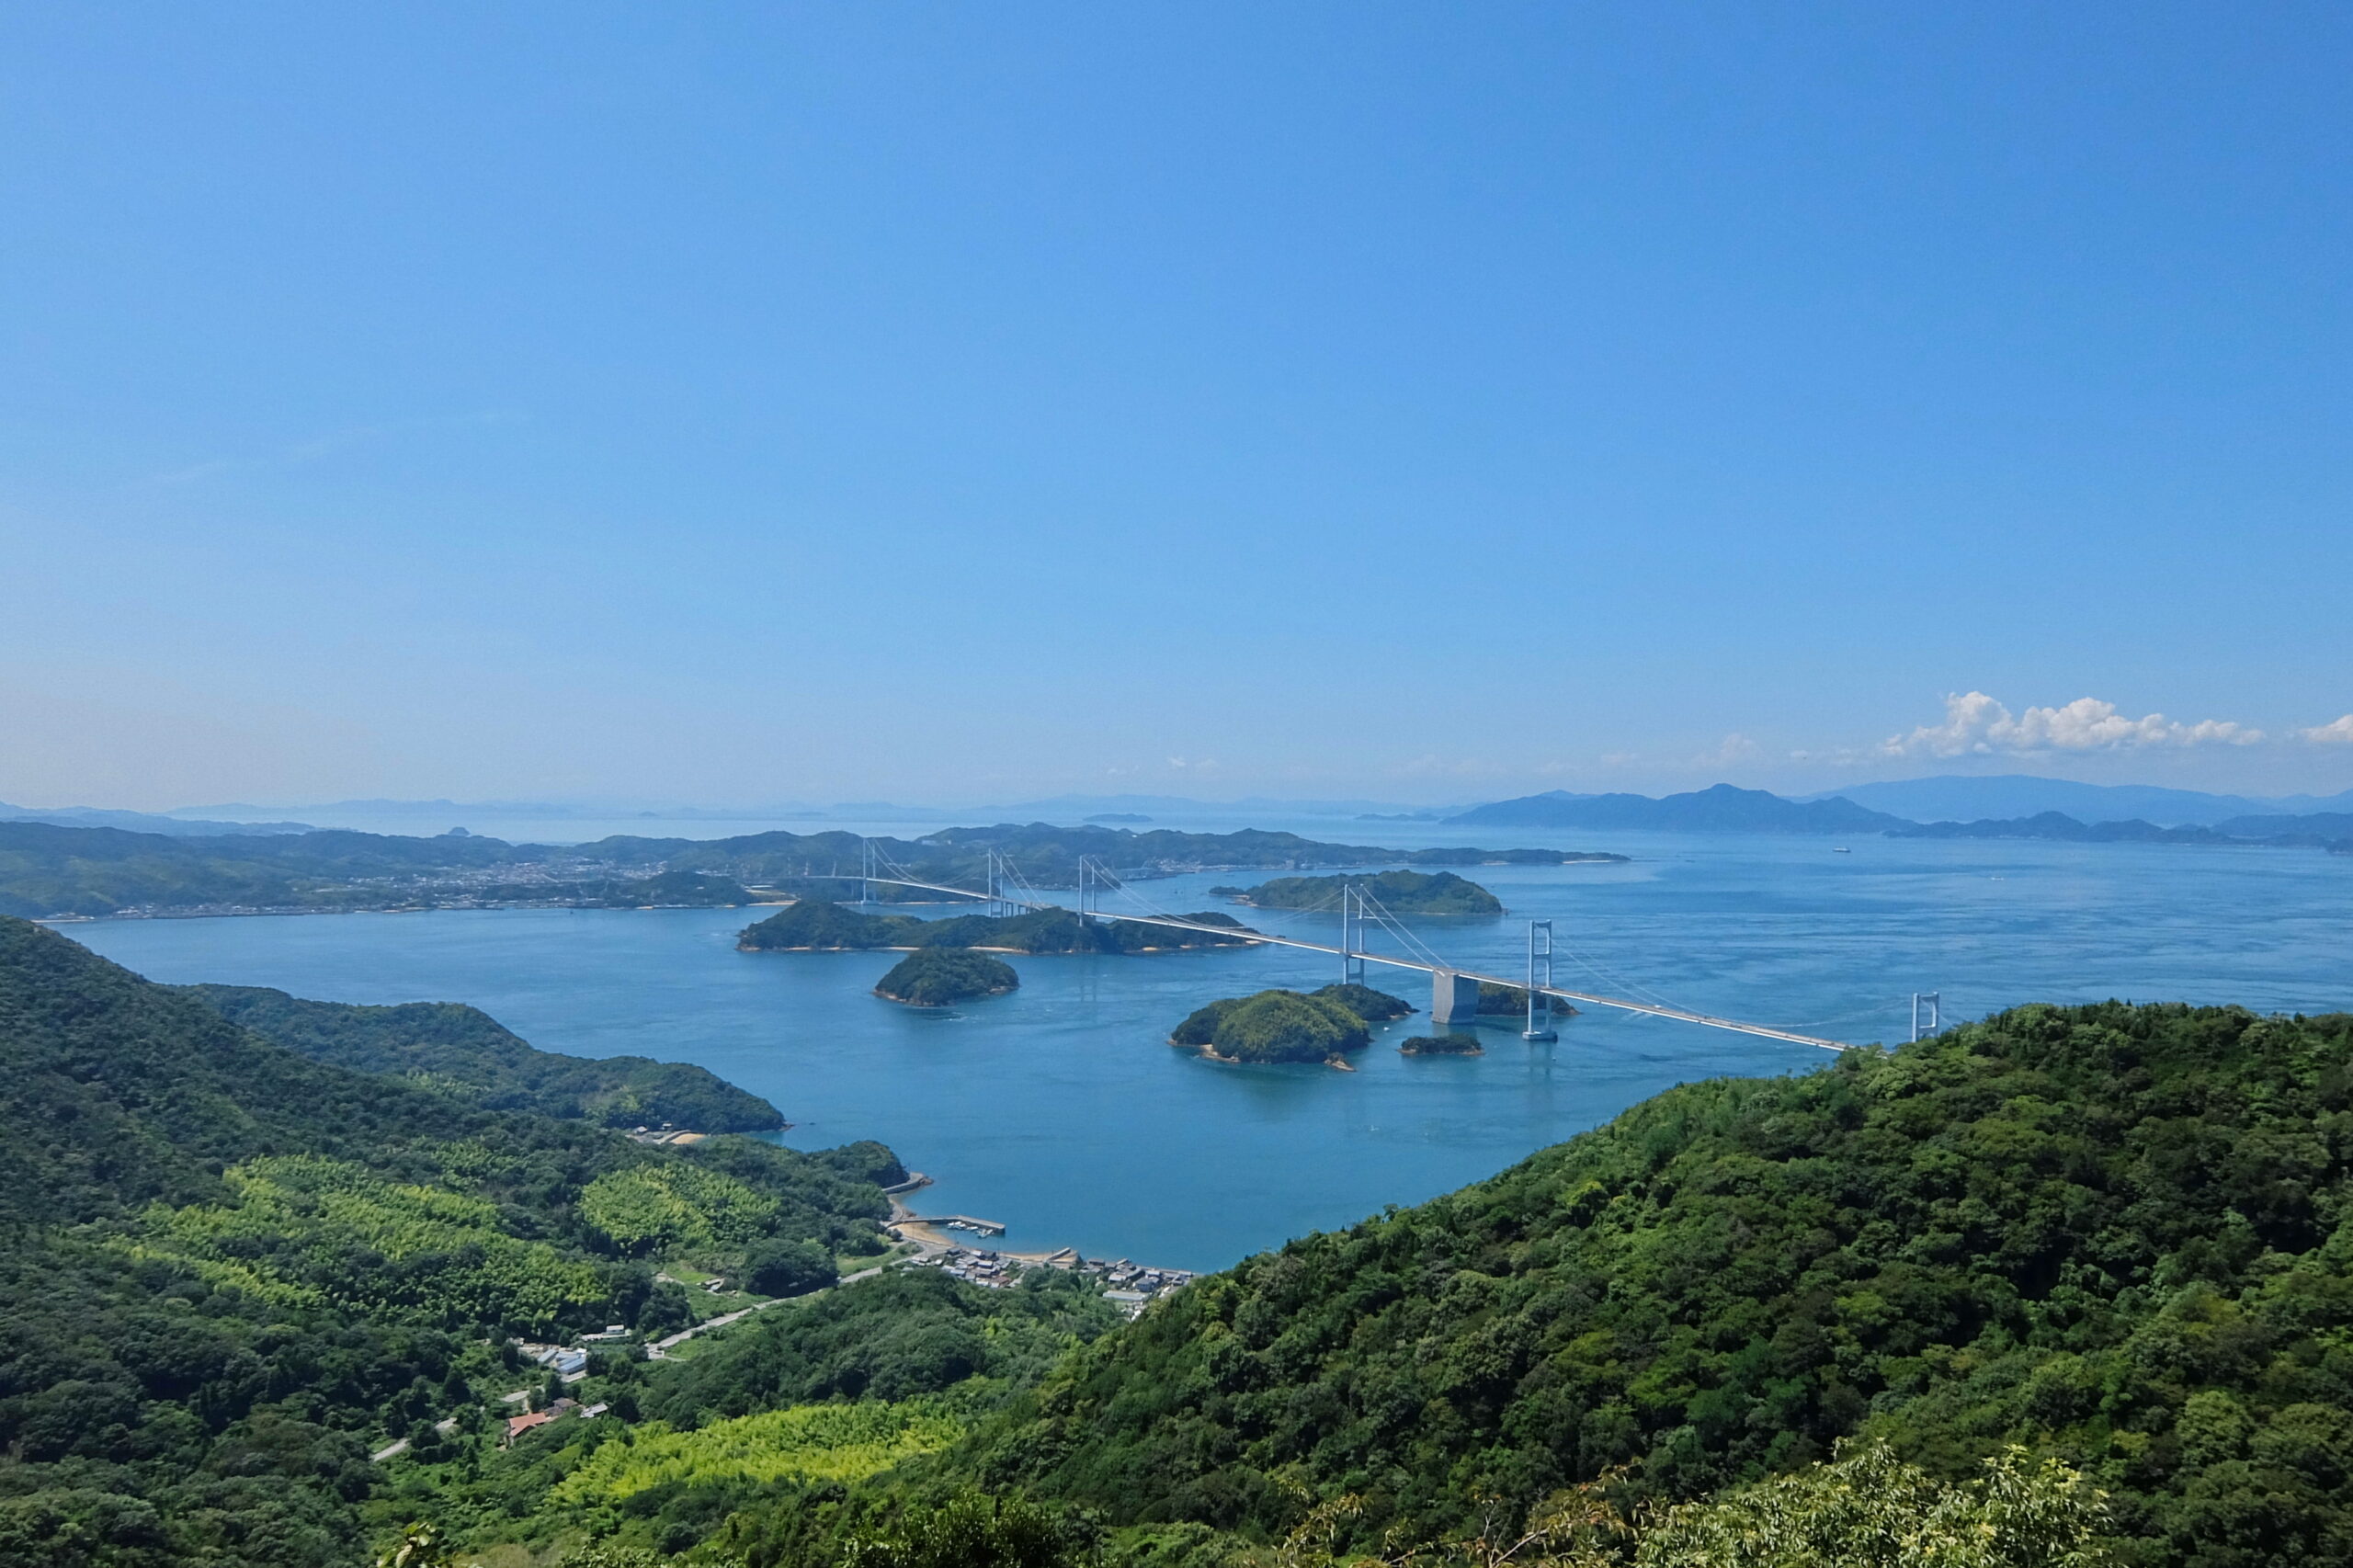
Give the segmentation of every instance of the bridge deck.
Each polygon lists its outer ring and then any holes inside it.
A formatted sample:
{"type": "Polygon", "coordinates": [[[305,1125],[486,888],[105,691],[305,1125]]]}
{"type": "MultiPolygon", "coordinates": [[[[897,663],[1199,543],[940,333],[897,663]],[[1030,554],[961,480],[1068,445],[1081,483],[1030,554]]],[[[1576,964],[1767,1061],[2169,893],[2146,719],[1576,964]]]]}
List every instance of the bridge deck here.
{"type": "MultiPolygon", "coordinates": [[[[1769,1026],[1726,1018],[1665,1005],[1642,1002],[1552,986],[1539,986],[1540,994],[1580,1003],[1838,1051],[1853,1049],[1848,1044],[1769,1026]]],[[[1282,946],[1341,957],[1343,949],[1336,946],[1256,931],[1237,932],[1232,928],[1165,916],[1105,913],[1091,911],[1091,917],[1244,937],[1256,944],[1282,946]]],[[[1431,973],[1449,972],[1526,991],[1526,980],[1487,974],[1424,960],[1355,950],[1346,955],[1364,961],[1431,973]]],[[[992,895],[970,890],[878,876],[858,880],[945,893],[986,903],[992,895]]],[[[1068,905],[998,894],[995,902],[1032,909],[1070,909],[1068,905]]]]}

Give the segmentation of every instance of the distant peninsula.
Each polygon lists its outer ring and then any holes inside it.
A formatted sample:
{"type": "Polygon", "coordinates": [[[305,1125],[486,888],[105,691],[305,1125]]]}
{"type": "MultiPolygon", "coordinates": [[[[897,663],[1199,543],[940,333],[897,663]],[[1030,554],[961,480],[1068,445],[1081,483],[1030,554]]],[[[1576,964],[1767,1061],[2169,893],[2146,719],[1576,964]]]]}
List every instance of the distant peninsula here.
{"type": "Polygon", "coordinates": [[[1288,877],[1272,880],[1240,893],[1239,901],[1256,907],[1290,910],[1338,909],[1344,885],[1360,888],[1389,911],[1398,915],[1495,915],[1504,913],[1503,903],[1486,889],[1451,872],[1425,873],[1400,869],[1370,876],[1288,877]]]}
{"type": "Polygon", "coordinates": [[[39,918],[548,906],[606,908],[737,905],[805,897],[928,903],[948,895],[931,890],[983,887],[991,854],[1036,889],[1076,888],[1082,862],[1128,882],[1208,870],[1294,872],[1386,866],[1555,865],[1620,857],[1553,850],[1441,847],[1413,850],[1321,842],[1286,832],[1189,833],[1093,824],[1069,828],[1041,823],[950,828],[911,840],[833,831],[806,834],[779,831],[708,840],[619,835],[578,845],[513,844],[469,833],[411,837],[335,830],[264,834],[186,835],[0,820],[0,914],[39,918]],[[881,868],[871,883],[859,875],[869,864],[881,868]]]}
{"type": "Polygon", "coordinates": [[[964,949],[924,948],[903,959],[876,983],[875,994],[887,1000],[918,1007],[938,1007],[1006,994],[1019,987],[1017,971],[1000,960],[964,949]]]}
{"type": "Polygon", "coordinates": [[[1196,1049],[1212,1059],[1231,1063],[1319,1062],[1345,1066],[1345,1054],[1370,1043],[1370,1023],[1404,1016],[1413,1009],[1401,999],[1360,985],[1334,985],[1308,994],[1279,988],[1211,1003],[1190,1014],[1171,1032],[1170,1044],[1196,1049]]]}
{"type": "Polygon", "coordinates": [[[901,915],[876,915],[828,903],[802,900],[744,929],[737,947],[744,951],[849,950],[942,947],[984,949],[1036,955],[1080,953],[1131,954],[1248,945],[1254,934],[1227,914],[1202,911],[1176,917],[1212,930],[1195,930],[1128,920],[1081,919],[1074,910],[1044,909],[1012,916],[963,915],[929,920],[901,915]]]}
{"type": "Polygon", "coordinates": [[[695,1064],[662,1062],[638,1056],[585,1059],[537,1050],[473,1006],[446,1003],[362,1006],[301,999],[276,989],[202,983],[176,989],[234,1024],[313,1062],[365,1072],[397,1075],[465,1104],[492,1111],[526,1111],[615,1128],[664,1124],[707,1132],[764,1132],[790,1126],[774,1106],[695,1064]]]}

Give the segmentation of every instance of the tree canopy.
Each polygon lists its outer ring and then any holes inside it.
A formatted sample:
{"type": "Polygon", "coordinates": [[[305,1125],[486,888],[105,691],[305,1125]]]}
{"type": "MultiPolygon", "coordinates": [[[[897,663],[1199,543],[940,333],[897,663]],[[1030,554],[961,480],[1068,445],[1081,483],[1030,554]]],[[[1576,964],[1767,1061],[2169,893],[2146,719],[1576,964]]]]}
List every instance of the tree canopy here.
{"type": "Polygon", "coordinates": [[[1802,1077],[1690,1084],[1451,1197],[1290,1244],[1196,1285],[1068,1362],[976,1454],[977,1473],[1071,1497],[1120,1520],[1277,1531],[1297,1512],[1277,1477],[1364,1497],[1363,1532],[1461,1530],[1484,1494],[1531,1499],[1621,1470],[1643,1495],[1688,1501],[1827,1458],[1839,1437],[1870,1433],[1932,1477],[1957,1482],[2011,1442],[2069,1460],[2106,1491],[2127,1562],[2211,1567],[2353,1560],[2353,1017],[2270,1018],[2234,1008],[2025,1006],[1893,1051],[1859,1051],[1802,1077]]]}
{"type": "Polygon", "coordinates": [[[1003,994],[1018,987],[1019,978],[1011,966],[995,958],[961,949],[926,947],[907,956],[886,973],[873,989],[885,999],[915,1006],[933,1007],[1003,994]]]}

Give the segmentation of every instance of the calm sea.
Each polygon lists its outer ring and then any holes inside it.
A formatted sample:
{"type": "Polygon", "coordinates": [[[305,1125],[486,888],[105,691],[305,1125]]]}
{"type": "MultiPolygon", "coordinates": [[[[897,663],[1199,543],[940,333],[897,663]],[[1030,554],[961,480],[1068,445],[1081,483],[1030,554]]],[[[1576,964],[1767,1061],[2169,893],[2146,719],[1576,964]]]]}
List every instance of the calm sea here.
{"type": "MultiPolygon", "coordinates": [[[[270,985],[307,996],[369,1004],[432,998],[476,1004],[540,1048],[586,1056],[633,1053],[699,1063],[774,1101],[792,1121],[795,1147],[879,1138],[938,1181],[920,1206],[1006,1221],[1009,1242],[1199,1268],[1479,1179],[1679,1081],[1813,1070],[1822,1051],[1595,1010],[1567,1022],[1558,1044],[1529,1045],[1498,1022],[1481,1058],[1401,1058],[1393,1045],[1426,1017],[1390,1027],[1350,1074],[1319,1067],[1225,1068],[1165,1046],[1170,1027],[1201,1002],[1273,985],[1313,986],[1336,978],[1336,960],[1279,950],[1017,960],[1019,992],[942,1015],[904,1010],[869,994],[892,954],[742,954],[733,949],[745,912],[519,912],[100,922],[65,926],[67,935],[153,979],[270,985]]],[[[1630,865],[1474,870],[1510,908],[1503,920],[1415,920],[1415,934],[1452,962],[1507,974],[1523,968],[1528,917],[1557,923],[1560,983],[1862,1041],[1904,1039],[1911,992],[1940,991],[1948,1022],[2028,1000],[2183,999],[2296,1012],[2353,1007],[2353,860],[2314,851],[1852,839],[1842,855],[1826,840],[1514,832],[1477,841],[1619,850],[1630,865]]],[[[1162,910],[1213,907],[1207,886],[1257,879],[1227,873],[1139,884],[1162,910]]],[[[1351,842],[1464,843],[1461,829],[1350,824],[1351,842]]],[[[1254,923],[1333,939],[1332,917],[1253,915],[1254,923]]],[[[1372,979],[1427,1009],[1426,977],[1375,968],[1372,979]]]]}

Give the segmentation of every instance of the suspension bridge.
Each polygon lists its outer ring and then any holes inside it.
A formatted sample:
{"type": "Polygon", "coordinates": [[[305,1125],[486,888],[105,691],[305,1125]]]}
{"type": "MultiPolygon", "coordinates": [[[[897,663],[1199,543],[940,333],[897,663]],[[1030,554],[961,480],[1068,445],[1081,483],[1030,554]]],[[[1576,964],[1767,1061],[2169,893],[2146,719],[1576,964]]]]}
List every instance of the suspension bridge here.
{"type": "MultiPolygon", "coordinates": [[[[1527,971],[1521,978],[1490,974],[1449,963],[1419,939],[1365,888],[1343,881],[1340,897],[1341,935],[1339,945],[1193,920],[1149,907],[1116,873],[1089,855],[1079,861],[1076,904],[1040,898],[1004,855],[986,850],[985,887],[976,890],[915,879],[870,841],[866,846],[858,876],[868,903],[876,885],[947,894],[983,903],[990,912],[1065,910],[1086,920],[1123,921],[1337,957],[1343,983],[1360,983],[1368,963],[1426,972],[1431,977],[1433,1023],[1469,1022],[1477,1011],[1479,989],[1483,983],[1526,993],[1528,1040],[1555,1039],[1549,1023],[1553,999],[1837,1051],[1852,1049],[1848,1043],[1777,1027],[1717,1016],[1659,1002],[1574,990],[1554,983],[1552,921],[1529,921],[1527,971]],[[1375,952],[1367,944],[1368,927],[1392,937],[1404,953],[1375,952]],[[1142,906],[1136,913],[1101,908],[1101,894],[1109,890],[1142,906]]],[[[1920,1013],[1915,999],[1914,1034],[1918,1037],[1920,1013]]]]}

